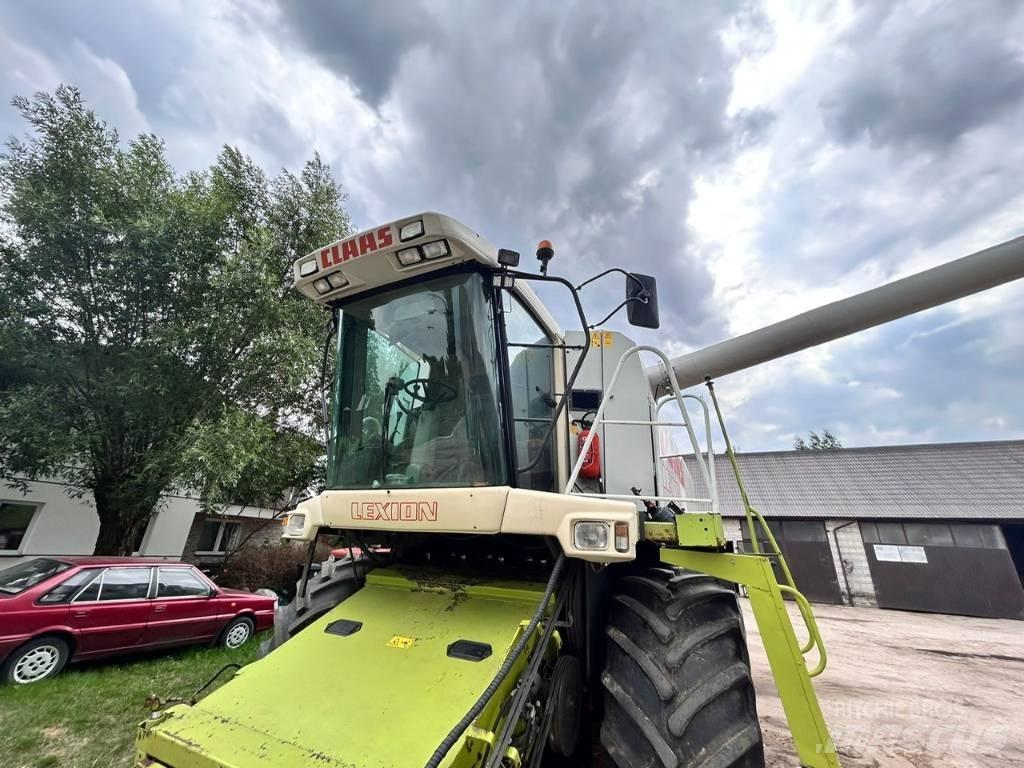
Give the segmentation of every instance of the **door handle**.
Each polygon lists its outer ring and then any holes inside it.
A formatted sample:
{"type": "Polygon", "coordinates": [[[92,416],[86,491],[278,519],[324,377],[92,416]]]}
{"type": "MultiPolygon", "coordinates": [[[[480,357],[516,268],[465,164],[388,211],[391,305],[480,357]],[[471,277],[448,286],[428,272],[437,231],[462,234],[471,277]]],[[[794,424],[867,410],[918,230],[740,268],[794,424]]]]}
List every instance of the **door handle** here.
{"type": "Polygon", "coordinates": [[[166,611],[166,605],[159,605],[159,604],[153,606],[153,612],[162,612],[166,611]]]}
{"type": "Polygon", "coordinates": [[[72,612],[72,616],[75,618],[83,618],[88,616],[90,612],[87,610],[77,610],[72,612]]]}

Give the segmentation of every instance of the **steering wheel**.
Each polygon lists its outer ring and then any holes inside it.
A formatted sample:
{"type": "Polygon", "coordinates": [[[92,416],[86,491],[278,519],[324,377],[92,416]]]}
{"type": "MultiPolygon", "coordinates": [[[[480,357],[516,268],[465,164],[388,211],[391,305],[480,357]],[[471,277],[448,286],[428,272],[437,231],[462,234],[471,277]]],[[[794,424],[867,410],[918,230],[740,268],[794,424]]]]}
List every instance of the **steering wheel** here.
{"type": "Polygon", "coordinates": [[[409,380],[402,389],[412,400],[425,404],[432,404],[448,402],[454,400],[457,396],[457,391],[448,384],[423,378],[409,380]]]}

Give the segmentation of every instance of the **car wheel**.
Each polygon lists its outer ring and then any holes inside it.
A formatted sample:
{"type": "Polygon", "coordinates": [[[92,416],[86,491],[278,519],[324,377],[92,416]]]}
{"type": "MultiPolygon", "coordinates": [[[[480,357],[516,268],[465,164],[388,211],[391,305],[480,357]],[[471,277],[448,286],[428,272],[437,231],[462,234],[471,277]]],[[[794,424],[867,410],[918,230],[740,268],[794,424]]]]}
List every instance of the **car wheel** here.
{"type": "Polygon", "coordinates": [[[254,632],[254,622],[248,617],[240,616],[231,621],[225,628],[221,635],[220,646],[231,649],[235,649],[241,646],[251,638],[254,632]]]}
{"type": "Polygon", "coordinates": [[[31,684],[53,676],[60,672],[68,661],[70,649],[67,642],[57,637],[40,637],[15,650],[5,662],[2,672],[4,681],[17,684],[31,684]]]}

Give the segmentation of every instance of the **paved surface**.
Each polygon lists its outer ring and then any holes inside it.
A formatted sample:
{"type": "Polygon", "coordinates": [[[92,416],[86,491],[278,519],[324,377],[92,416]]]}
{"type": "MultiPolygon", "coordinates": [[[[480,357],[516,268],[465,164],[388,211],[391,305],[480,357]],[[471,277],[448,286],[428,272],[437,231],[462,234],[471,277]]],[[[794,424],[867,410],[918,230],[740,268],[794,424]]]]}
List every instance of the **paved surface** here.
{"type": "MultiPolygon", "coordinates": [[[[815,680],[819,698],[844,768],[964,768],[1024,766],[1024,622],[818,605],[814,608],[829,656],[828,669],[815,680]]],[[[766,742],[769,767],[798,767],[783,713],[747,601],[743,600],[760,715],[766,742]]],[[[791,609],[799,638],[805,637],[797,612],[791,609]]]]}

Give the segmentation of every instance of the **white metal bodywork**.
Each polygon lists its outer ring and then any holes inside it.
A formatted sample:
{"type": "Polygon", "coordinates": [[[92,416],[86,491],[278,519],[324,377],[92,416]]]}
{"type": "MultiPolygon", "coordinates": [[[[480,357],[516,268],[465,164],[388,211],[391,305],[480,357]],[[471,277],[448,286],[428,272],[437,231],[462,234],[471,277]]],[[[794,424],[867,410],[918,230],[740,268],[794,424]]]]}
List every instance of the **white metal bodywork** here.
{"type": "MultiPolygon", "coordinates": [[[[499,267],[497,247],[480,235],[451,217],[432,212],[424,212],[357,233],[324,246],[296,260],[293,266],[294,287],[316,303],[327,305],[379,288],[470,261],[475,261],[492,268],[499,267]],[[443,257],[419,262],[410,266],[403,266],[397,259],[397,252],[441,240],[447,241],[450,253],[443,257]],[[314,282],[339,273],[346,281],[344,285],[322,294],[314,287],[314,282]],[[422,220],[424,234],[404,241],[399,240],[402,227],[422,220]],[[304,276],[302,272],[311,264],[315,265],[316,270],[304,276]]],[[[552,335],[561,342],[563,334],[557,322],[529,285],[522,281],[516,281],[513,291],[552,335]]]]}
{"type": "Polygon", "coordinates": [[[585,498],[499,486],[493,487],[372,490],[330,490],[302,503],[289,515],[284,535],[287,539],[311,541],[322,526],[327,528],[432,533],[522,534],[556,537],[566,556],[597,563],[625,562],[634,559],[638,528],[636,509],[632,502],[585,498]],[[627,524],[629,532],[629,549],[622,552],[615,550],[609,535],[609,549],[598,551],[580,549],[574,545],[572,530],[576,522],[606,522],[613,530],[615,523],[627,524]]]}

